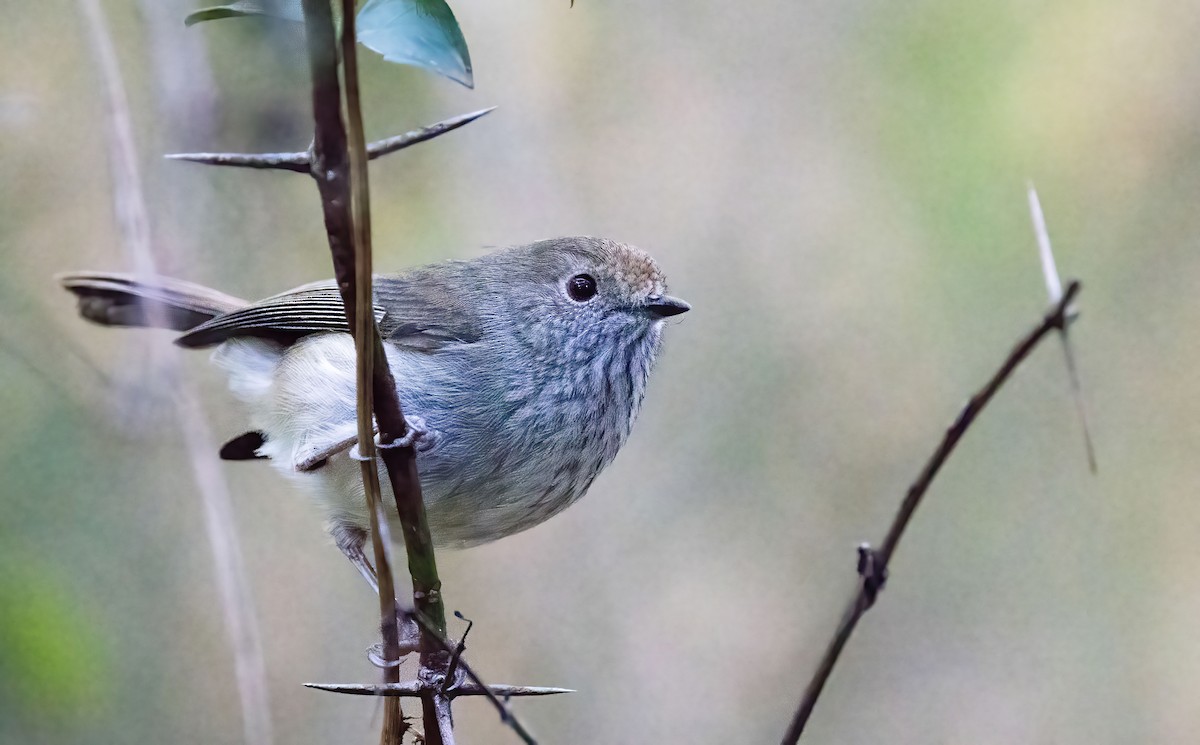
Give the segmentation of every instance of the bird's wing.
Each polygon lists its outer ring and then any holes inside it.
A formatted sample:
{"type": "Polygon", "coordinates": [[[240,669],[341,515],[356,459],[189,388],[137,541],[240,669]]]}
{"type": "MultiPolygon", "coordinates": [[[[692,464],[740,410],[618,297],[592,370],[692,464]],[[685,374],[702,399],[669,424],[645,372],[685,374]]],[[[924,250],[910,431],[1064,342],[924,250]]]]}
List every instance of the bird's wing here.
{"type": "MultiPolygon", "coordinates": [[[[288,344],[305,335],[322,332],[349,332],[342,300],[334,281],[327,280],[306,285],[216,317],[192,329],[178,339],[177,343],[186,347],[201,347],[215,345],[233,337],[251,336],[272,339],[288,344]]],[[[446,284],[438,279],[413,274],[406,277],[376,277],[374,314],[384,338],[398,345],[420,351],[435,351],[449,343],[468,343],[478,340],[481,334],[477,318],[466,311],[465,306],[443,289],[446,284]]]]}
{"type": "Polygon", "coordinates": [[[415,350],[432,352],[448,345],[475,343],[483,337],[483,323],[476,305],[471,300],[479,295],[466,289],[473,284],[468,278],[466,262],[445,262],[434,268],[419,269],[401,277],[377,278],[375,285],[375,302],[387,309],[380,323],[380,330],[384,338],[399,346],[415,350]]]}
{"type": "MultiPolygon", "coordinates": [[[[333,280],[308,285],[250,304],[245,307],[215,317],[190,330],[178,339],[176,343],[186,347],[206,347],[223,342],[231,338],[248,336],[268,338],[289,344],[304,335],[326,331],[348,331],[342,300],[333,280]]],[[[375,312],[377,322],[383,317],[383,309],[377,306],[375,312]]]]}

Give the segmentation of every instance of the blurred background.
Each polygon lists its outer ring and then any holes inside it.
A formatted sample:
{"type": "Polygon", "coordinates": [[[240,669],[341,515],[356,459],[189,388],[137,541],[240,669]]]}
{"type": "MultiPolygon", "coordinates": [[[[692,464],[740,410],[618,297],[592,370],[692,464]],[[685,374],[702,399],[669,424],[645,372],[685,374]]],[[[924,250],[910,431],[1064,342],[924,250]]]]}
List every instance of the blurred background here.
{"type": "MultiPolygon", "coordinates": [[[[1039,187],[1062,273],[1085,282],[1074,335],[1101,468],[1090,475],[1058,343],[1041,347],[969,434],[924,503],[893,562],[890,587],[858,630],[817,709],[805,741],[835,743],[1184,742],[1200,728],[1200,584],[1193,569],[1200,523],[1200,398],[1196,394],[1200,211],[1200,5],[1162,0],[693,2],[453,0],[477,72],[475,91],[362,53],[368,137],[384,137],[490,104],[500,110],[465,129],[371,166],[376,268],[385,271],[560,234],[604,234],[650,250],[694,310],[672,326],[633,439],[580,503],[542,526],[496,544],[439,557],[449,605],[476,621],[468,656],[489,680],[577,688],[571,696],[519,702],[518,712],[544,743],[777,742],[854,585],[855,545],[880,539],[904,491],[957,409],[1047,305],[1023,189],[1029,179],[1039,187]]],[[[80,321],[52,275],[72,269],[130,270],[113,217],[103,85],[77,4],[60,0],[11,7],[0,27],[0,467],[0,740],[6,743],[241,742],[238,696],[201,506],[161,365],[172,354],[202,392],[217,439],[243,432],[243,416],[204,355],[171,348],[168,333],[100,329],[80,321]]],[[[165,162],[163,152],[303,150],[311,135],[301,29],[252,19],[183,27],[184,0],[105,1],[129,95],[161,272],[257,298],[331,274],[316,190],[306,177],[165,162]]],[[[225,463],[264,643],[276,742],[367,743],[377,740],[377,704],[303,689],[302,682],[375,680],[363,651],[375,638],[378,605],[324,534],[317,509],[261,463],[225,463]]],[[[484,702],[458,703],[460,742],[516,742],[484,702]]]]}

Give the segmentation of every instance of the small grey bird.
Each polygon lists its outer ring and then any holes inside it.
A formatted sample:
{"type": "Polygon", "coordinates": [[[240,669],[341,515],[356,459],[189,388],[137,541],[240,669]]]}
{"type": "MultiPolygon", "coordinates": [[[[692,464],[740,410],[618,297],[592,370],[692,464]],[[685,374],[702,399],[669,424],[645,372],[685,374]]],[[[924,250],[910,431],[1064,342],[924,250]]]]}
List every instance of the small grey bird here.
{"type": "MultiPolygon", "coordinates": [[[[417,434],[417,460],[433,539],[438,546],[466,547],[496,540],[541,523],[579,499],[626,441],[643,399],[647,379],[659,350],[664,319],[689,311],[689,304],[666,294],[665,278],[652,257],[633,247],[601,238],[571,237],[503,249],[474,260],[436,263],[403,274],[374,277],[374,310],[405,413],[417,434]]],[[[227,443],[220,452],[224,459],[268,458],[281,473],[307,485],[328,514],[330,532],[347,556],[360,555],[369,524],[359,466],[352,456],[356,438],[355,350],[334,281],[316,282],[252,304],[185,281],[104,273],[77,273],[61,277],[64,287],[77,296],[82,317],[108,326],[158,326],[186,332],[175,341],[185,348],[217,347],[212,360],[228,374],[231,389],[248,407],[253,430],[227,443]]],[[[392,536],[402,536],[386,476],[382,477],[392,536]]]]}

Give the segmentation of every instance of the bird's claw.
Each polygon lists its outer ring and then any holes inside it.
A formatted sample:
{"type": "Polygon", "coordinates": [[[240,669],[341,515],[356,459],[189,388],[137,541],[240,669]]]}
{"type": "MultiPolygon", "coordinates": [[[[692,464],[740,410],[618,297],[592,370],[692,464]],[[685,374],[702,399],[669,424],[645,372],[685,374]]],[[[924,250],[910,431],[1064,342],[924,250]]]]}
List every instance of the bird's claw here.
{"type": "Polygon", "coordinates": [[[369,661],[378,668],[385,669],[399,665],[407,655],[418,651],[420,647],[420,631],[416,622],[405,614],[398,618],[398,658],[390,661],[385,657],[383,643],[379,642],[368,648],[366,652],[369,661]]]}
{"type": "Polygon", "coordinates": [[[382,449],[412,447],[418,451],[426,451],[433,447],[436,442],[439,433],[429,428],[423,417],[415,415],[405,415],[406,431],[404,436],[384,444],[377,435],[375,440],[376,446],[382,449]]]}

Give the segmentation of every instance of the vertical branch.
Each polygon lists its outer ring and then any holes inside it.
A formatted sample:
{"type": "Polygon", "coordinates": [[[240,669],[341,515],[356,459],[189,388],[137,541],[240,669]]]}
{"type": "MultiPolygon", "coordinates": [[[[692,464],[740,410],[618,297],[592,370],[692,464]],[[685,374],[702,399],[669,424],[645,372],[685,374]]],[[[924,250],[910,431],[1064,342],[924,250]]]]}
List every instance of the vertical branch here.
{"type": "MultiPolygon", "coordinates": [[[[386,661],[399,660],[398,630],[395,621],[395,598],[394,583],[380,529],[381,490],[375,461],[372,386],[368,384],[372,377],[375,347],[371,336],[376,337],[372,312],[370,245],[360,241],[362,226],[356,228],[354,196],[346,131],[341,117],[341,96],[337,65],[337,46],[329,0],[305,0],[303,4],[312,86],[312,99],[315,128],[311,169],[322,199],[325,223],[337,282],[356,347],[358,404],[357,419],[361,471],[370,522],[372,543],[377,571],[384,654],[386,661]]],[[[399,703],[385,705],[381,745],[400,745],[405,727],[399,703]]],[[[385,682],[399,682],[399,667],[393,664],[384,667],[385,682]]],[[[360,194],[358,210],[366,205],[360,194]]]]}
{"type": "MultiPolygon", "coordinates": [[[[207,421],[198,406],[191,382],[179,374],[172,358],[167,358],[165,372],[175,383],[177,414],[196,485],[200,494],[226,630],[233,649],[245,741],[250,745],[270,745],[272,734],[261,637],[237,534],[229,488],[210,455],[214,448],[207,421]]],[[[79,0],[107,94],[110,123],[109,142],[115,211],[127,259],[136,273],[148,277],[155,273],[150,224],[139,172],[127,97],[112,41],[98,0],[79,0]]],[[[149,313],[163,312],[151,305],[149,313]]]]}
{"type": "MultiPolygon", "coordinates": [[[[413,588],[414,607],[417,613],[429,621],[434,630],[422,628],[421,665],[424,670],[446,673],[450,661],[441,642],[446,635],[445,613],[433,544],[430,536],[414,449],[410,446],[394,447],[408,432],[392,375],[376,328],[373,314],[366,312],[364,316],[374,343],[374,353],[377,360],[372,381],[375,394],[375,411],[379,426],[382,457],[391,480],[397,510],[401,523],[413,588]]],[[[353,197],[355,205],[356,246],[365,244],[369,262],[370,246],[367,177],[368,156],[362,122],[357,70],[354,0],[343,0],[342,54],[346,92],[346,106],[350,137],[353,197]]],[[[450,700],[435,687],[421,695],[426,745],[451,745],[450,700]]],[[[366,270],[359,264],[359,276],[369,283],[371,275],[368,262],[366,270]]]]}
{"type": "MultiPolygon", "coordinates": [[[[380,613],[382,618],[385,678],[389,681],[399,682],[398,617],[393,575],[389,558],[378,470],[375,459],[373,414],[375,403],[373,384],[375,366],[387,364],[373,315],[373,273],[366,147],[359,103],[355,49],[354,0],[344,0],[341,51],[344,66],[350,179],[350,202],[353,230],[356,305],[353,326],[357,352],[358,428],[364,483],[370,482],[368,507],[371,512],[375,566],[383,570],[378,572],[380,613]]],[[[384,719],[380,743],[400,743],[407,727],[398,701],[384,701],[384,719]]]]}
{"type": "Polygon", "coordinates": [[[110,163],[110,173],[113,183],[114,211],[125,249],[136,273],[146,276],[153,275],[155,268],[151,246],[150,227],[137,160],[128,100],[111,36],[98,0],[79,0],[91,39],[93,49],[105,87],[110,127],[108,140],[110,163]]]}
{"type": "Polygon", "coordinates": [[[215,444],[207,418],[203,414],[194,386],[189,382],[179,384],[177,402],[179,418],[195,481],[202,496],[206,530],[209,539],[227,631],[233,648],[236,676],[241,704],[245,742],[249,745],[268,745],[273,742],[262,640],[236,529],[230,491],[222,472],[213,459],[215,444]]]}
{"type": "MultiPolygon", "coordinates": [[[[432,624],[434,633],[422,628],[421,663],[424,670],[444,673],[449,658],[439,640],[445,633],[445,617],[432,542],[429,532],[415,458],[395,385],[372,314],[372,298],[366,168],[367,157],[358,98],[353,2],[344,0],[342,57],[345,65],[349,138],[341,117],[342,102],[337,67],[337,47],[329,0],[304,0],[315,122],[312,169],[320,191],[337,282],[356,341],[359,381],[359,449],[365,464],[363,473],[372,523],[372,535],[381,592],[385,657],[394,659],[396,624],[386,620],[394,617],[394,597],[384,590],[391,580],[379,527],[378,486],[374,455],[379,452],[387,469],[401,523],[413,588],[415,610],[432,624]],[[379,451],[375,450],[370,415],[373,408],[378,429],[379,451]]],[[[426,744],[435,745],[450,743],[452,734],[439,725],[448,721],[448,703],[434,690],[422,694],[426,744]]],[[[398,669],[388,667],[388,681],[398,680],[398,669]]],[[[390,723],[385,720],[385,738],[390,723]]]]}

